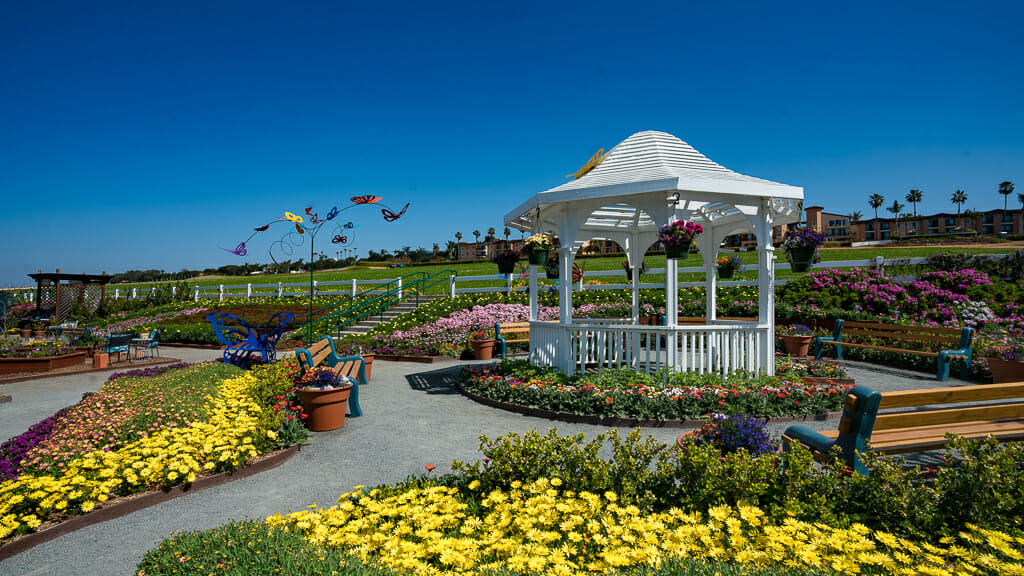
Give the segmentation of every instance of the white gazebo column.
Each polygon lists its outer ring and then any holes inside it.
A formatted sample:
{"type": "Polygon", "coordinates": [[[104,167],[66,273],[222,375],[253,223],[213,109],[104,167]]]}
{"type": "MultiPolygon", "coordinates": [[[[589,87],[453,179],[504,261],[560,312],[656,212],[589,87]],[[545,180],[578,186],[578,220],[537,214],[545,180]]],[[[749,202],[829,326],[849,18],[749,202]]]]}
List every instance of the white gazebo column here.
{"type": "Polygon", "coordinates": [[[759,359],[759,371],[772,377],[775,373],[774,349],[775,351],[774,332],[775,298],[774,292],[775,274],[774,262],[775,258],[774,248],[772,242],[772,213],[770,209],[770,199],[762,198],[760,204],[755,232],[757,239],[759,260],[758,265],[758,287],[759,309],[758,322],[759,326],[767,326],[767,331],[763,337],[758,355],[759,359]]]}
{"type": "Polygon", "coordinates": [[[569,327],[572,323],[572,290],[573,286],[572,275],[573,244],[560,246],[557,250],[559,263],[559,321],[563,329],[558,338],[557,361],[560,370],[570,376],[575,374],[575,362],[571,362],[571,344],[569,327]]]}
{"type": "Polygon", "coordinates": [[[717,279],[715,273],[715,267],[717,256],[717,245],[714,230],[710,229],[705,231],[701,236],[699,242],[699,246],[703,262],[703,266],[706,277],[705,280],[706,296],[705,309],[706,323],[710,325],[717,317],[717,279]]]}
{"type": "Polygon", "coordinates": [[[537,270],[538,266],[531,264],[529,267],[529,321],[534,321],[538,320],[538,293],[537,270]]]}
{"type": "Polygon", "coordinates": [[[643,253],[639,247],[638,232],[635,228],[630,236],[629,264],[633,269],[633,273],[631,277],[631,325],[637,325],[639,321],[639,295],[640,271],[643,266],[643,253]]]}

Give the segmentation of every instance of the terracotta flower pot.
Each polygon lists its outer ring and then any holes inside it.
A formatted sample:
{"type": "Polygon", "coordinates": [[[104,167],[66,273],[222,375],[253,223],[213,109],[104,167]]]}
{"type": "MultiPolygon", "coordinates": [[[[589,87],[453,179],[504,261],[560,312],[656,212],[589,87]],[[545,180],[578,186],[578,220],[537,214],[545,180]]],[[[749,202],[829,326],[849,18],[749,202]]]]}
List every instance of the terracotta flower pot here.
{"type": "Polygon", "coordinates": [[[47,336],[47,331],[45,330],[32,330],[32,337],[37,338],[43,338],[47,336]]]}
{"type": "Polygon", "coordinates": [[[95,353],[93,356],[93,366],[96,368],[106,368],[108,365],[109,355],[106,353],[95,353]]]}
{"type": "Polygon", "coordinates": [[[679,245],[669,246],[665,247],[666,258],[671,259],[687,259],[689,256],[691,242],[687,242],[679,245]]]}
{"type": "Polygon", "coordinates": [[[487,360],[492,358],[493,352],[493,348],[495,341],[494,339],[486,339],[482,340],[470,340],[469,343],[474,352],[475,358],[478,360],[487,360]]]}
{"type": "Polygon", "coordinates": [[[375,356],[374,352],[369,354],[362,354],[365,364],[365,377],[368,382],[371,378],[372,366],[375,356]]]}
{"type": "Polygon", "coordinates": [[[1024,381],[1024,361],[1013,361],[990,358],[988,361],[994,383],[998,383],[1019,382],[1024,381]]]}
{"type": "Polygon", "coordinates": [[[786,353],[792,356],[802,357],[808,355],[809,348],[812,338],[811,336],[802,336],[782,335],[781,338],[785,347],[786,353]]]}
{"type": "Polygon", "coordinates": [[[304,410],[308,417],[306,424],[307,428],[312,431],[328,431],[337,429],[344,426],[347,403],[351,389],[351,385],[345,387],[326,390],[307,390],[301,389],[295,390],[300,398],[304,410]]]}
{"type": "Polygon", "coordinates": [[[27,339],[32,337],[33,331],[32,329],[28,328],[26,329],[21,329],[19,330],[21,338],[25,338],[27,339]]]}

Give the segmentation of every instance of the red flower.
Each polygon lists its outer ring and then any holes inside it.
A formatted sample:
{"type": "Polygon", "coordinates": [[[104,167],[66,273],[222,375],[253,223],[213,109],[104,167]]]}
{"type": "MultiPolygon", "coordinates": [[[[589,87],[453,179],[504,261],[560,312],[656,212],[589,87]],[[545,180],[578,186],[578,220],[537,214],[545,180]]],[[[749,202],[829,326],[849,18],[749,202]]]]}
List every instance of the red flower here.
{"type": "Polygon", "coordinates": [[[613,401],[610,397],[606,397],[605,400],[606,403],[609,404],[613,403],[613,401]]]}
{"type": "Polygon", "coordinates": [[[425,467],[428,471],[429,472],[435,469],[437,467],[428,463],[425,467]]]}

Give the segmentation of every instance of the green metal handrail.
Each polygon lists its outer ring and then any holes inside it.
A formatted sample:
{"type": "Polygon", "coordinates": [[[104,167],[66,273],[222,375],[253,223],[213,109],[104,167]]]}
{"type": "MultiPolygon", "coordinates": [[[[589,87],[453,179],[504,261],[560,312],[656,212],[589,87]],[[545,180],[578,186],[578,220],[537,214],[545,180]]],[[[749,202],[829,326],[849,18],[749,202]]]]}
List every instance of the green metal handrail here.
{"type": "Polygon", "coordinates": [[[359,299],[343,309],[332,312],[320,318],[313,320],[312,316],[327,309],[337,307],[346,302],[344,301],[326,306],[313,312],[308,321],[296,329],[306,329],[306,339],[307,345],[312,344],[314,327],[326,324],[328,332],[335,331],[343,327],[359,321],[375,313],[383,314],[386,309],[399,300],[399,284],[401,280],[401,290],[414,289],[427,276],[426,272],[419,271],[370,288],[362,292],[377,292],[379,293],[364,299],[359,299]],[[381,293],[382,287],[386,289],[381,293]]]}

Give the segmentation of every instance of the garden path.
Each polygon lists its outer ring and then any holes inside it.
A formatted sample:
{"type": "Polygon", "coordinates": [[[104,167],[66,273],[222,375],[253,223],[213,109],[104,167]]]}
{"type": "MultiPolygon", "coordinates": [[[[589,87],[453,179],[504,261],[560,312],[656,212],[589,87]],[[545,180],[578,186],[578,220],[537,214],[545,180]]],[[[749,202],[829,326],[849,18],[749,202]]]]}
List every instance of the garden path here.
{"type": "MultiPolygon", "coordinates": [[[[317,434],[297,455],[277,468],[180,498],[68,534],[0,562],[0,575],[131,575],[142,555],[173,532],[213,528],[232,520],[262,517],[304,508],[314,503],[325,507],[334,503],[340,494],[356,486],[399,482],[410,475],[424,473],[426,464],[436,465],[435,475],[449,472],[452,459],[471,461],[479,459],[478,438],[483,433],[492,438],[513,431],[520,433],[536,429],[541,435],[556,427],[562,435],[583,432],[590,438],[608,428],[590,425],[555,422],[511,413],[478,404],[460,395],[454,388],[459,368],[467,362],[452,361],[429,365],[376,361],[371,382],[359,392],[365,416],[347,420],[344,429],[317,434]]],[[[108,373],[35,380],[9,385],[15,402],[0,405],[0,440],[22,433],[29,425],[80,399],[81,392],[97,390],[108,373]],[[29,407],[27,392],[35,393],[31,415],[20,416],[29,407]]],[[[883,391],[937,386],[933,376],[846,362],[855,380],[883,391]]],[[[175,349],[175,356],[190,362],[219,357],[219,351],[175,349]]],[[[664,443],[674,443],[680,429],[643,429],[664,443]]],[[[836,428],[836,419],[808,424],[819,429],[836,428]]],[[[773,435],[778,437],[787,424],[771,425],[773,435]]]]}

